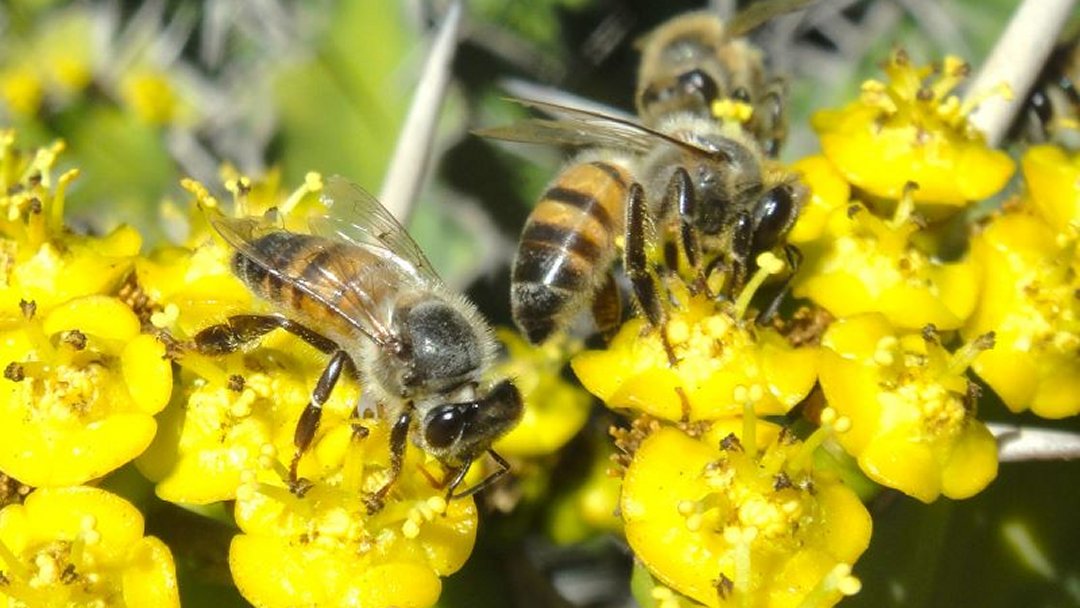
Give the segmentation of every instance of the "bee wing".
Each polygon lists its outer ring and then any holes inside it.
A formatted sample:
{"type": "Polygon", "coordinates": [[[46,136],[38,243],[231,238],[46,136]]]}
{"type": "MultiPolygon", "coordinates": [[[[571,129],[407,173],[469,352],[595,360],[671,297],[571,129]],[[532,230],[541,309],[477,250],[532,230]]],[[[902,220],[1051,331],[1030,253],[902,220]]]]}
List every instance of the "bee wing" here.
{"type": "Polygon", "coordinates": [[[478,130],[477,134],[489,138],[520,142],[589,147],[613,147],[636,153],[645,153],[660,143],[666,143],[696,154],[710,154],[711,152],[630,120],[590,110],[535,100],[509,99],[514,102],[556,117],[556,119],[526,119],[512,125],[478,130]]]}
{"type": "Polygon", "coordinates": [[[400,223],[389,213],[375,197],[359,186],[340,176],[332,176],[327,179],[321,199],[328,209],[328,214],[309,218],[309,225],[313,234],[334,240],[344,241],[378,255],[399,271],[404,279],[415,284],[430,286],[442,284],[430,261],[400,223]]]}
{"type": "MultiPolygon", "coordinates": [[[[282,229],[266,219],[254,217],[234,218],[213,212],[208,219],[214,228],[228,244],[268,273],[283,283],[294,287],[321,304],[351,325],[378,345],[386,345],[393,337],[391,330],[377,313],[378,307],[369,295],[357,289],[355,285],[365,284],[347,270],[337,269],[333,259],[315,265],[314,260],[324,249],[314,248],[299,265],[305,268],[312,267],[320,270],[318,278],[325,286],[321,290],[316,283],[316,277],[307,278],[290,273],[280,267],[261,249],[253,245],[259,238],[282,229]],[[340,304],[326,298],[325,285],[335,286],[344,295],[343,302],[349,303],[349,312],[344,311],[340,304]]],[[[372,276],[379,277],[381,268],[372,268],[369,272],[372,276]]],[[[380,279],[390,281],[389,273],[383,272],[380,279]]]]}
{"type": "Polygon", "coordinates": [[[794,12],[821,0],[759,0],[750,4],[736,15],[726,24],[726,33],[728,37],[733,38],[741,36],[755,29],[769,20],[781,15],[794,12]]]}

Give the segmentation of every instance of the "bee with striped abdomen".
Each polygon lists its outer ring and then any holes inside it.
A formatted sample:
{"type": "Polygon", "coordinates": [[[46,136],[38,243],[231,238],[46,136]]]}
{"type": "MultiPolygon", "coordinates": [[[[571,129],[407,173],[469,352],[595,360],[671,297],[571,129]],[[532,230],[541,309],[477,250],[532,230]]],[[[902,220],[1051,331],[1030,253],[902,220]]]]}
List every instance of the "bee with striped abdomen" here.
{"type": "Polygon", "coordinates": [[[341,178],[329,178],[322,198],[330,213],[309,219],[311,234],[288,232],[260,218],[210,217],[211,224],[235,250],[231,262],[233,272],[254,294],[277,308],[274,315],[237,315],[194,335],[193,348],[208,355],[231,352],[277,328],[289,331],[331,357],[295,429],[296,452],[289,473],[290,490],[302,495],[307,486],[297,475],[297,462],[313,441],[323,406],[342,373],[359,376],[390,424],[391,477],[368,501],[369,511],[378,510],[402,468],[407,441],[411,441],[449,467],[448,497],[470,496],[509,468],[506,462],[490,448],[493,441],[516,425],[522,413],[522,398],[510,379],[486,386],[482,378],[493,361],[495,347],[491,331],[474,306],[445,287],[418,246],[391,215],[368,193],[341,178]],[[476,486],[455,494],[473,460],[489,452],[502,469],[476,486]]]}
{"type": "Polygon", "coordinates": [[[726,275],[721,295],[730,295],[742,287],[758,253],[784,247],[784,237],[793,225],[807,191],[795,176],[763,156],[757,143],[740,127],[681,111],[665,118],[655,128],[594,112],[534,101],[519,102],[558,117],[554,119],[529,119],[507,127],[482,130],[479,134],[503,140],[590,148],[571,161],[547,188],[524,228],[512,270],[511,301],[514,320],[532,343],[539,343],[561,329],[590,302],[602,301],[616,293],[609,273],[622,247],[622,260],[638,303],[649,320],[656,326],[663,321],[663,302],[650,272],[647,249],[659,239],[664,245],[666,271],[676,272],[680,254],[704,287],[713,273],[721,269],[726,275]]]}

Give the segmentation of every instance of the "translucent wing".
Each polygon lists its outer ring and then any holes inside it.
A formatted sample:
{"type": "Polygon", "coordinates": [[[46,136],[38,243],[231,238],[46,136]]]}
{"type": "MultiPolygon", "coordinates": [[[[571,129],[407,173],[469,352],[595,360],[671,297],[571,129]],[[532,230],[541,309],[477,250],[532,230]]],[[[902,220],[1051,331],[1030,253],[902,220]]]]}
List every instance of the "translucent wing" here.
{"type": "Polygon", "coordinates": [[[442,285],[441,280],[420,248],[402,226],[379,202],[375,197],[357,185],[339,176],[332,176],[327,179],[322,198],[323,202],[328,208],[328,214],[308,219],[312,233],[333,240],[345,241],[380,257],[395,267],[415,284],[426,285],[442,285]]]}
{"type": "Polygon", "coordinates": [[[509,126],[477,130],[477,134],[486,137],[510,141],[584,147],[612,147],[636,153],[645,153],[660,143],[666,143],[695,154],[708,155],[712,152],[645,126],[633,121],[589,110],[534,100],[510,99],[512,101],[557,117],[556,119],[528,119],[509,126]]]}
{"type": "Polygon", "coordinates": [[[781,15],[794,12],[821,0],[759,0],[750,4],[736,15],[726,24],[727,33],[728,37],[739,37],[758,27],[769,20],[781,15]]]}
{"type": "Polygon", "coordinates": [[[316,239],[309,242],[302,256],[283,266],[271,257],[274,252],[257,246],[258,240],[274,232],[285,232],[263,218],[231,218],[215,212],[208,219],[214,228],[226,242],[243,256],[280,281],[298,290],[320,304],[377,344],[385,345],[394,338],[373,296],[377,289],[392,289],[399,278],[395,276],[396,268],[380,263],[381,257],[372,257],[372,263],[362,265],[358,273],[356,264],[344,267],[342,259],[328,256],[323,260],[315,260],[335,242],[328,239],[316,239]],[[304,268],[305,273],[299,274],[289,269],[304,268]]]}

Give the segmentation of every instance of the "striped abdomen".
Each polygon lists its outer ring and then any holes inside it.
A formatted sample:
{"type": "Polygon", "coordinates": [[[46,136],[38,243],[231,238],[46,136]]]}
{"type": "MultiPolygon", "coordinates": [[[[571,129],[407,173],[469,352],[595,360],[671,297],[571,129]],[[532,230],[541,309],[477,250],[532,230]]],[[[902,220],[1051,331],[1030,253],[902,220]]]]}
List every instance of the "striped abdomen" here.
{"type": "Polygon", "coordinates": [[[363,319],[370,316],[373,304],[391,296],[386,274],[379,280],[380,268],[386,262],[360,248],[320,237],[281,231],[270,233],[250,242],[250,253],[235,252],[232,262],[233,273],[257,296],[275,305],[287,316],[315,325],[329,336],[355,336],[356,332],[347,319],[363,319]],[[342,312],[339,316],[323,302],[330,304],[342,312]],[[298,284],[303,284],[316,298],[302,290],[298,284]],[[268,271],[267,267],[277,269],[277,274],[268,271]]]}
{"type": "Polygon", "coordinates": [[[623,231],[625,198],[632,178],[625,169],[609,162],[595,161],[575,164],[564,169],[538,202],[523,230],[512,273],[511,302],[514,321],[531,342],[538,343],[564,327],[589,301],[602,282],[617,254],[615,239],[623,231]]]}

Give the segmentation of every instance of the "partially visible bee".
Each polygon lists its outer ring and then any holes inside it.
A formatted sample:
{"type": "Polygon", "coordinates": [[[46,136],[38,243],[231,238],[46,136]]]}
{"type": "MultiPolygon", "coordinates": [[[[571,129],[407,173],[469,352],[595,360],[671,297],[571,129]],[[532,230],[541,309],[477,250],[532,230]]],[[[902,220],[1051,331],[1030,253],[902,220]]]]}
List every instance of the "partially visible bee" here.
{"type": "Polygon", "coordinates": [[[758,142],[769,157],[776,157],[786,136],[785,105],[786,87],[782,79],[769,73],[762,51],[748,40],[744,35],[772,17],[801,8],[815,0],[769,0],[755,3],[726,22],[713,12],[705,11],[687,13],[671,19],[647,34],[642,43],[642,58],[636,87],[635,102],[639,117],[646,126],[655,127],[665,118],[675,113],[687,112],[702,117],[715,117],[715,103],[724,99],[745,104],[753,111],[744,121],[744,127],[758,142]]]}
{"type": "Polygon", "coordinates": [[[656,236],[665,241],[665,266],[671,272],[678,266],[680,252],[704,287],[715,270],[725,271],[724,296],[741,289],[759,253],[784,247],[784,238],[794,223],[807,192],[797,178],[763,156],[756,142],[742,128],[684,112],[668,116],[654,128],[593,112],[534,101],[519,102],[557,116],[557,120],[531,119],[507,127],[481,130],[482,135],[506,140],[592,148],[573,159],[549,186],[524,227],[511,276],[511,305],[515,322],[530,341],[538,344],[562,328],[595,297],[606,298],[614,294],[609,271],[619,252],[616,239],[623,237],[623,264],[643,313],[655,326],[663,321],[663,303],[650,274],[647,250],[656,236]]]}
{"type": "Polygon", "coordinates": [[[522,413],[522,398],[510,379],[487,386],[482,379],[492,362],[495,349],[491,330],[471,303],[447,290],[418,246],[391,215],[371,195],[341,178],[329,178],[322,198],[330,213],[309,219],[311,234],[287,232],[261,218],[230,218],[218,214],[209,218],[213,226],[235,250],[231,263],[233,272],[253,293],[278,309],[274,315],[237,315],[197,333],[192,340],[196,350],[209,354],[229,353],[277,328],[289,331],[331,357],[295,429],[296,452],[289,473],[290,490],[301,495],[307,484],[296,475],[299,458],[310,446],[318,426],[322,408],[342,373],[360,376],[366,396],[369,392],[390,424],[390,479],[366,501],[371,512],[379,509],[402,468],[407,439],[440,460],[449,469],[448,496],[454,498],[472,494],[508,469],[505,461],[490,448],[493,441],[516,425],[522,413]],[[473,488],[454,494],[473,461],[487,451],[502,469],[473,488]]]}
{"type": "Polygon", "coordinates": [[[1018,137],[1033,143],[1056,142],[1072,150],[1080,149],[1080,61],[1080,32],[1057,46],[1048,59],[1014,127],[1014,132],[1018,137]]]}

